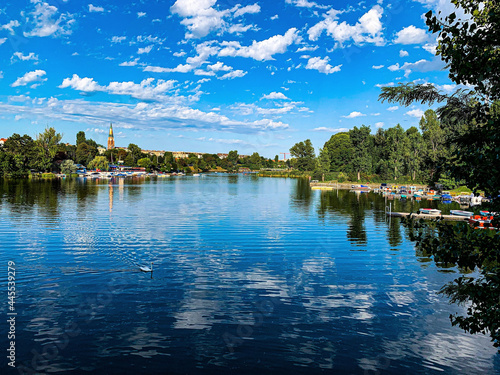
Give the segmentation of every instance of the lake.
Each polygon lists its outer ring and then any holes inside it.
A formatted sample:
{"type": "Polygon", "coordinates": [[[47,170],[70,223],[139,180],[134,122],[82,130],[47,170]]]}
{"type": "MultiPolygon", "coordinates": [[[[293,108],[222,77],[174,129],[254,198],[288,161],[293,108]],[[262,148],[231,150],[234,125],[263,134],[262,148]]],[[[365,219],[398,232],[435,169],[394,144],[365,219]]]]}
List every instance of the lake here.
{"type": "MultiPolygon", "coordinates": [[[[6,281],[8,262],[14,262],[16,287],[15,346],[16,372],[2,360],[0,373],[171,374],[407,374],[500,374],[500,357],[487,336],[470,335],[450,324],[449,315],[464,310],[437,294],[442,285],[458,276],[456,268],[438,268],[432,260],[418,253],[398,219],[387,220],[384,211],[387,203],[382,196],[344,191],[311,191],[306,180],[218,174],[152,179],[22,181],[0,182],[0,260],[4,271],[0,279],[6,281]],[[150,266],[153,261],[153,273],[141,272],[138,267],[150,266]]],[[[420,206],[458,209],[458,204],[446,205],[436,202],[392,202],[393,211],[414,211],[420,206]]],[[[0,340],[4,360],[10,344],[4,322],[0,340]]],[[[3,292],[4,300],[0,308],[4,321],[8,318],[7,292],[3,292]]]]}

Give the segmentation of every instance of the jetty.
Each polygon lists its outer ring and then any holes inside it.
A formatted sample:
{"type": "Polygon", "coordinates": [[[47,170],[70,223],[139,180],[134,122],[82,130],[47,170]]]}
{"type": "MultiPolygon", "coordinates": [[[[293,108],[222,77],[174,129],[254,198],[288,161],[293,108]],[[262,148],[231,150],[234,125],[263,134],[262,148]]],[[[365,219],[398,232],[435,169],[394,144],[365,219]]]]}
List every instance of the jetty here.
{"type": "Polygon", "coordinates": [[[409,217],[411,214],[413,218],[420,219],[430,220],[434,219],[438,219],[450,221],[467,221],[468,217],[461,216],[455,215],[438,215],[424,214],[414,213],[396,212],[392,212],[388,211],[387,213],[386,211],[387,216],[394,217],[409,217]]]}

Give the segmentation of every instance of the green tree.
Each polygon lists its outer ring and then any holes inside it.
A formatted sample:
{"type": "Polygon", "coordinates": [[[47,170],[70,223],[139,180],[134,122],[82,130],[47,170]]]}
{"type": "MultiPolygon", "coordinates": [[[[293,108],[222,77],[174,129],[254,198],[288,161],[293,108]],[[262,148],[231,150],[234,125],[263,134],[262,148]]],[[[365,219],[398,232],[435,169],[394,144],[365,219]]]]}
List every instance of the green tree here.
{"type": "Polygon", "coordinates": [[[129,154],[131,155],[132,159],[133,162],[129,165],[131,166],[135,166],[137,165],[137,161],[142,158],[142,151],[140,147],[136,145],[131,143],[128,147],[129,154]]]}
{"type": "Polygon", "coordinates": [[[311,141],[308,139],[303,142],[296,143],[295,145],[290,148],[290,154],[295,158],[296,168],[301,171],[310,171],[314,170],[315,166],[315,153],[311,141]]]}
{"type": "Polygon", "coordinates": [[[357,173],[357,178],[359,182],[360,176],[361,172],[367,173],[371,171],[372,165],[372,161],[370,151],[372,144],[371,132],[368,126],[363,125],[359,128],[355,127],[349,131],[349,135],[352,146],[352,154],[350,164],[352,170],[357,173]]]}
{"type": "Polygon", "coordinates": [[[89,145],[85,142],[80,144],[79,144],[76,150],[76,160],[78,164],[81,164],[87,166],[94,158],[97,154],[98,153],[97,148],[94,147],[89,145]]]}
{"type": "Polygon", "coordinates": [[[262,161],[260,155],[256,152],[255,152],[250,156],[249,161],[249,168],[252,170],[259,170],[262,166],[262,161]]]}
{"type": "Polygon", "coordinates": [[[86,136],[84,131],[79,131],[76,136],[76,146],[78,147],[81,143],[85,143],[86,141],[86,136]]]}
{"type": "Polygon", "coordinates": [[[2,169],[4,175],[9,175],[12,177],[23,177],[29,174],[30,168],[37,168],[36,163],[37,155],[35,141],[30,136],[26,135],[21,136],[16,133],[7,139],[1,149],[3,153],[3,157],[1,169],[2,169]]]}
{"type": "Polygon", "coordinates": [[[413,180],[415,180],[417,175],[421,170],[424,156],[425,156],[425,150],[422,136],[416,127],[410,127],[406,132],[407,137],[409,144],[409,150],[407,159],[406,163],[408,171],[411,175],[413,180]]]}
{"type": "Polygon", "coordinates": [[[74,163],[73,160],[67,159],[62,162],[60,167],[61,171],[61,173],[66,174],[71,174],[76,172],[78,168],[77,167],[74,163]]]}
{"type": "Polygon", "coordinates": [[[338,172],[346,170],[346,167],[350,161],[353,154],[352,145],[350,138],[348,133],[342,132],[331,136],[331,137],[324,145],[323,150],[327,152],[329,157],[330,163],[330,171],[338,172]]]}
{"type": "Polygon", "coordinates": [[[104,156],[96,156],[87,166],[88,169],[92,169],[104,171],[108,171],[109,167],[108,159],[104,156]]]}
{"type": "Polygon", "coordinates": [[[445,146],[446,139],[445,137],[445,133],[438,118],[436,113],[432,109],[428,109],[420,120],[419,125],[422,133],[426,148],[426,154],[428,158],[428,164],[430,168],[431,177],[434,177],[442,160],[446,158],[447,150],[445,146]]]}
{"type": "Polygon", "coordinates": [[[387,129],[385,133],[386,141],[386,150],[385,154],[387,159],[389,169],[393,170],[393,177],[395,181],[402,175],[404,167],[404,161],[408,158],[409,152],[409,141],[403,128],[398,124],[397,126],[387,129]]]}
{"type": "Polygon", "coordinates": [[[44,130],[44,132],[37,135],[35,143],[37,152],[37,156],[35,164],[40,171],[50,171],[52,165],[56,154],[58,149],[58,145],[61,139],[62,139],[62,135],[56,132],[54,128],[51,127],[44,130]]]}
{"type": "Polygon", "coordinates": [[[151,166],[153,165],[152,161],[148,158],[142,158],[137,161],[137,165],[146,169],[146,171],[150,172],[151,170],[151,166]]]}

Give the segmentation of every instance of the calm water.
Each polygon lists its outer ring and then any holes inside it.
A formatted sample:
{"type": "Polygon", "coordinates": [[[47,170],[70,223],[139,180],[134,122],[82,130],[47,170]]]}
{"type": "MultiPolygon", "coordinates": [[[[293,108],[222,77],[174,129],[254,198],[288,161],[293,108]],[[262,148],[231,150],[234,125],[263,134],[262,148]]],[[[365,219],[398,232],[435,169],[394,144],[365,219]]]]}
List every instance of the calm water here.
{"type": "MultiPolygon", "coordinates": [[[[7,261],[15,261],[17,273],[16,364],[20,373],[193,374],[303,374],[326,373],[368,374],[500,374],[500,358],[487,337],[467,334],[450,324],[448,315],[461,310],[436,293],[442,285],[456,277],[455,269],[439,269],[431,260],[418,254],[397,219],[387,222],[384,213],[385,201],[379,195],[313,191],[301,180],[216,175],[152,180],[13,182],[0,184],[0,257],[3,285],[7,277],[7,261]],[[154,274],[139,272],[139,266],[154,264],[154,274]]],[[[7,324],[1,324],[2,374],[9,369],[4,361],[7,345],[7,324]]],[[[396,209],[410,210],[413,203],[392,202],[396,209]]],[[[0,305],[3,322],[7,315],[7,302],[0,305]]],[[[429,207],[436,202],[424,202],[429,207]]]]}

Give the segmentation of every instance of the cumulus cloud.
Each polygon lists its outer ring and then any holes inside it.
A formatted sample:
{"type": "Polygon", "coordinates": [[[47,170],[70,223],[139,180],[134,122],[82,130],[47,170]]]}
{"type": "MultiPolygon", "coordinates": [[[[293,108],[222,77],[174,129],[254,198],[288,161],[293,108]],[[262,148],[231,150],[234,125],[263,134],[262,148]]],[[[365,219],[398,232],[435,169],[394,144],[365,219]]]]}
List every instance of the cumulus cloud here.
{"type": "Polygon", "coordinates": [[[25,86],[31,83],[36,82],[43,82],[47,80],[47,78],[43,78],[46,74],[47,73],[43,70],[37,70],[29,72],[28,72],[21,77],[18,78],[15,82],[11,84],[12,87],[25,86]]]}
{"type": "Polygon", "coordinates": [[[144,12],[137,12],[137,16],[138,18],[142,18],[146,16],[147,14],[144,12]]]}
{"type": "Polygon", "coordinates": [[[243,7],[239,4],[230,9],[222,10],[215,9],[216,0],[177,0],[170,8],[171,13],[177,15],[182,18],[181,22],[188,30],[185,35],[186,39],[193,39],[205,37],[212,32],[217,31],[222,33],[226,31],[232,33],[241,33],[251,29],[255,29],[255,26],[246,26],[242,24],[229,25],[231,19],[240,17],[246,14],[252,14],[259,13],[261,9],[257,3],[243,7]]]}
{"type": "Polygon", "coordinates": [[[173,88],[176,81],[172,80],[167,81],[163,80],[159,80],[155,82],[154,78],[145,79],[138,84],[130,81],[126,82],[112,82],[105,86],[101,86],[92,78],[85,77],[81,79],[76,73],[70,78],[65,78],[59,88],[71,88],[78,91],[87,93],[94,92],[106,92],[115,95],[125,95],[144,100],[160,100],[165,99],[165,95],[173,88]]]}
{"type": "Polygon", "coordinates": [[[343,116],[341,117],[348,118],[355,118],[363,116],[365,116],[367,115],[357,111],[354,111],[349,114],[350,115],[343,116]]]}
{"type": "Polygon", "coordinates": [[[117,44],[118,44],[124,41],[125,39],[126,41],[126,37],[124,36],[113,36],[111,40],[112,43],[117,44]]]}
{"type": "Polygon", "coordinates": [[[15,61],[17,59],[21,61],[30,61],[28,60],[38,61],[38,55],[32,52],[27,55],[22,54],[24,53],[19,52],[15,52],[11,58],[11,62],[15,61]]]}
{"type": "Polygon", "coordinates": [[[238,4],[236,7],[237,8],[236,11],[234,13],[234,17],[238,17],[243,15],[246,14],[254,14],[259,13],[261,9],[259,5],[257,4],[252,4],[254,5],[250,5],[243,7],[240,8],[238,4]]]}
{"type": "Polygon", "coordinates": [[[406,45],[411,44],[419,44],[425,42],[428,38],[425,30],[416,27],[412,25],[407,27],[396,33],[396,38],[394,39],[394,43],[399,44],[404,44],[406,45]]]}
{"type": "Polygon", "coordinates": [[[32,27],[31,31],[23,33],[25,37],[42,37],[51,36],[55,37],[72,34],[71,26],[75,23],[74,16],[68,13],[59,14],[58,8],[47,3],[39,1],[35,5],[35,10],[29,13],[28,21],[28,25],[32,27]]]}
{"type": "Polygon", "coordinates": [[[0,38],[0,45],[1,45],[6,42],[7,38],[0,38]]]}
{"type": "Polygon", "coordinates": [[[274,100],[275,99],[289,100],[290,99],[283,94],[284,93],[278,92],[271,92],[271,93],[266,95],[266,94],[262,96],[261,100],[264,99],[274,100]]]}
{"type": "Polygon", "coordinates": [[[104,12],[104,8],[99,6],[95,6],[91,4],[88,5],[89,11],[90,12],[104,12]]]}
{"type": "Polygon", "coordinates": [[[421,118],[424,114],[424,112],[422,110],[418,109],[414,109],[407,112],[404,114],[412,117],[421,118]]]}
{"type": "Polygon", "coordinates": [[[401,57],[405,57],[409,55],[409,53],[408,52],[404,50],[400,50],[399,52],[399,56],[401,57]]]}
{"type": "Polygon", "coordinates": [[[329,58],[327,55],[326,57],[322,59],[319,57],[313,57],[309,59],[307,64],[305,68],[307,69],[314,70],[318,70],[320,73],[329,74],[336,72],[338,72],[341,70],[342,64],[334,67],[327,62],[329,62],[329,58]]]}
{"type": "Polygon", "coordinates": [[[392,112],[397,110],[400,108],[397,106],[392,106],[388,108],[387,109],[387,110],[392,112]]]}
{"type": "Polygon", "coordinates": [[[345,22],[339,23],[338,18],[342,12],[332,9],[327,12],[324,16],[324,20],[311,27],[307,32],[311,41],[316,41],[322,33],[324,31],[337,42],[337,46],[342,47],[347,42],[354,42],[354,44],[361,45],[367,43],[371,43],[378,46],[386,44],[382,34],[383,27],[380,20],[383,13],[383,8],[378,5],[376,5],[361,17],[356,24],[352,25],[345,22]]]}
{"type": "Polygon", "coordinates": [[[219,79],[223,80],[228,79],[232,79],[242,77],[246,75],[248,73],[242,70],[235,70],[230,72],[229,72],[218,78],[219,79]]]}
{"type": "Polygon", "coordinates": [[[377,122],[376,124],[375,122],[375,127],[378,128],[382,128],[384,126],[384,122],[377,122]]]}
{"type": "Polygon", "coordinates": [[[120,63],[119,66],[134,66],[138,65],[139,58],[137,58],[131,61],[125,62],[120,63]]]}
{"type": "Polygon", "coordinates": [[[320,5],[315,2],[311,2],[306,0],[288,0],[284,1],[288,4],[291,4],[297,7],[308,8],[314,8],[325,9],[329,7],[320,5]]]}
{"type": "Polygon", "coordinates": [[[207,70],[208,69],[215,72],[224,71],[231,71],[233,68],[229,66],[228,66],[221,62],[217,62],[217,63],[210,65],[207,66],[207,70]]]}
{"type": "Polygon", "coordinates": [[[237,56],[251,58],[259,61],[274,60],[273,55],[286,52],[289,46],[301,40],[296,28],[291,28],[283,35],[276,35],[265,40],[257,42],[258,41],[253,41],[252,45],[248,46],[242,46],[238,41],[222,42],[221,44],[223,48],[218,53],[219,56],[229,56],[233,57],[237,56]]]}
{"type": "MultiPolygon", "coordinates": [[[[0,26],[0,30],[5,30],[9,31],[10,34],[13,35],[15,34],[14,29],[15,27],[19,27],[20,25],[19,21],[15,20],[11,20],[9,23],[0,26]]],[[[1,42],[0,44],[2,44],[1,42]]]]}
{"type": "Polygon", "coordinates": [[[151,44],[150,46],[149,46],[142,48],[138,48],[138,49],[137,53],[140,54],[149,54],[151,51],[153,47],[151,44]]]}
{"type": "Polygon", "coordinates": [[[372,68],[373,69],[377,70],[382,68],[385,66],[383,65],[373,65],[372,68]]]}

